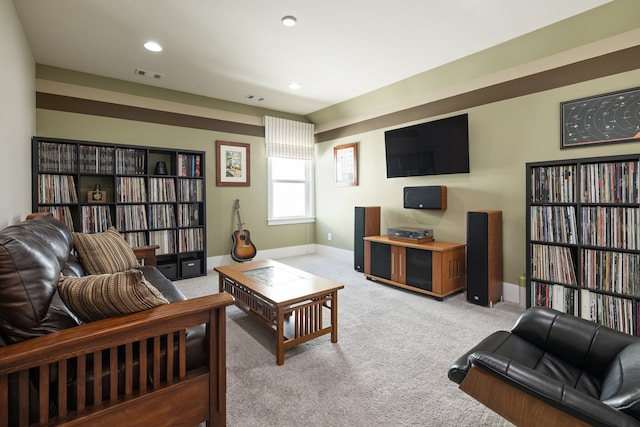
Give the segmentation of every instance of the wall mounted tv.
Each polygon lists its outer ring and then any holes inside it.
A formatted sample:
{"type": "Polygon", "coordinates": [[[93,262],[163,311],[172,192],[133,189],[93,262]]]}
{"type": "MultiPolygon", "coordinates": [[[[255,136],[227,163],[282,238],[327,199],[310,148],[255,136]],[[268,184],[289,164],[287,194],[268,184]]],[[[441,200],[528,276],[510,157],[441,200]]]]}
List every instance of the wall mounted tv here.
{"type": "Polygon", "coordinates": [[[468,114],[456,116],[397,129],[385,131],[385,141],[387,178],[413,176],[466,173],[470,172],[469,163],[468,114]]]}

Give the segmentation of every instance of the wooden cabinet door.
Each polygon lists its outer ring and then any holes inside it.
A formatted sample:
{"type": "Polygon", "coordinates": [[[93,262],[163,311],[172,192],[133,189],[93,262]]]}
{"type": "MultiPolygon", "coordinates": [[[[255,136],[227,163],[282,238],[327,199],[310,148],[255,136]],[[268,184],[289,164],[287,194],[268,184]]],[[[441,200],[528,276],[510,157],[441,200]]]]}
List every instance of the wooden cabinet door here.
{"type": "Polygon", "coordinates": [[[402,246],[391,246],[391,280],[400,283],[405,284],[406,280],[406,248],[402,246]]]}

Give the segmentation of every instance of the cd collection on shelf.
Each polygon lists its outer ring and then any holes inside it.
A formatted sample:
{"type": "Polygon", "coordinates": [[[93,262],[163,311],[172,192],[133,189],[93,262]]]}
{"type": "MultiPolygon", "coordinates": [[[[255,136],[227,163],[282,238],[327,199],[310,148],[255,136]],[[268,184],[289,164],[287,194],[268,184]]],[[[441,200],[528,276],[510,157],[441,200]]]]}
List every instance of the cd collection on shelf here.
{"type": "Polygon", "coordinates": [[[528,306],[548,306],[585,318],[630,334],[640,335],[640,172],[640,154],[607,157],[527,163],[528,190],[527,217],[528,236],[527,253],[529,261],[527,268],[528,306]]]}
{"type": "Polygon", "coordinates": [[[178,163],[177,167],[178,175],[184,177],[201,177],[201,158],[200,154],[178,154],[178,163]]]}
{"type": "Polygon", "coordinates": [[[108,206],[100,205],[89,205],[85,206],[82,206],[82,233],[94,233],[106,231],[112,224],[110,210],[108,206]]]}
{"type": "Polygon", "coordinates": [[[542,166],[531,168],[530,178],[532,183],[531,188],[531,200],[536,203],[541,203],[545,202],[554,203],[573,203],[575,200],[574,178],[576,165],[565,165],[563,166],[542,166]]]}
{"type": "Polygon", "coordinates": [[[74,230],[74,226],[73,217],[69,206],[39,206],[37,210],[39,212],[46,212],[51,214],[55,218],[64,223],[70,230],[74,230]]]}
{"type": "Polygon", "coordinates": [[[116,192],[117,198],[117,202],[124,203],[143,203],[147,202],[147,196],[145,178],[133,177],[117,177],[116,192]]]}
{"type": "Polygon", "coordinates": [[[131,231],[144,230],[148,229],[147,225],[146,206],[141,204],[134,204],[132,205],[120,205],[116,206],[116,229],[123,231],[131,231]]]}
{"type": "Polygon", "coordinates": [[[201,225],[199,212],[200,208],[199,204],[193,203],[186,204],[182,203],[178,205],[178,211],[179,227],[193,227],[201,225]]]}
{"type": "Polygon", "coordinates": [[[602,163],[582,164],[581,171],[580,190],[583,202],[588,203],[639,203],[640,173],[637,160],[632,160],[607,163],[602,163]]]}
{"type": "Polygon", "coordinates": [[[175,228],[176,226],[174,208],[173,204],[159,204],[150,206],[149,225],[149,229],[158,229],[175,228]]]}
{"type": "Polygon", "coordinates": [[[34,137],[32,141],[32,206],[33,212],[48,212],[64,223],[73,231],[91,233],[104,231],[113,225],[131,246],[159,245],[160,249],[156,252],[158,265],[164,267],[160,270],[173,280],[195,275],[192,267],[184,267],[185,261],[199,269],[196,274],[206,274],[206,252],[205,155],[203,151],[182,150],[154,147],[129,146],[96,142],[34,137]],[[160,163],[166,168],[157,168],[160,163]]]}
{"type": "Polygon", "coordinates": [[[202,180],[198,179],[179,179],[179,195],[180,201],[191,202],[198,202],[203,200],[203,184],[202,180]]]}
{"type": "Polygon", "coordinates": [[[574,206],[531,206],[531,216],[532,220],[531,227],[531,240],[540,240],[548,242],[569,243],[573,244],[577,243],[575,208],[574,206]]]}
{"type": "Polygon", "coordinates": [[[179,232],[180,237],[179,240],[179,252],[186,252],[199,251],[203,249],[202,246],[203,239],[202,236],[202,229],[198,228],[190,228],[186,229],[180,229],[179,232]]]}
{"type": "Polygon", "coordinates": [[[83,145],[78,146],[79,154],[78,167],[80,173],[107,174],[114,174],[114,153],[115,149],[112,147],[99,146],[83,145]]]}
{"type": "Polygon", "coordinates": [[[115,152],[115,156],[116,174],[123,175],[141,175],[146,174],[146,152],[144,149],[126,148],[117,148],[115,152]]]}
{"type": "Polygon", "coordinates": [[[158,245],[157,255],[162,255],[167,254],[176,253],[176,234],[175,230],[161,230],[157,231],[150,231],[149,236],[149,245],[158,245]]]}
{"type": "Polygon", "coordinates": [[[68,204],[77,203],[78,199],[74,176],[72,175],[62,175],[40,174],[38,177],[38,188],[37,192],[38,196],[38,203],[43,204],[68,204]]]}
{"type": "Polygon", "coordinates": [[[176,202],[175,180],[172,178],[149,178],[149,194],[150,202],[176,202]]]}
{"type": "Polygon", "coordinates": [[[148,245],[146,236],[146,232],[125,232],[120,234],[122,234],[125,240],[132,247],[140,247],[148,245]]]}
{"type": "Polygon", "coordinates": [[[43,172],[72,173],[76,172],[77,154],[77,146],[74,144],[67,144],[41,140],[38,147],[38,171],[43,172]]]}

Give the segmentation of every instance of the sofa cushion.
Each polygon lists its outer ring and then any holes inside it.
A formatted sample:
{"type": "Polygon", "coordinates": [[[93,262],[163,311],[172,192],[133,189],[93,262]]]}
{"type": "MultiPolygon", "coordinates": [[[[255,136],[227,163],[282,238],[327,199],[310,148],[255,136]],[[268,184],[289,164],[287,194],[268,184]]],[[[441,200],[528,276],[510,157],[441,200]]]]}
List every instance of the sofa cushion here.
{"type": "Polygon", "coordinates": [[[640,420],[640,343],[634,343],[622,350],[611,363],[604,378],[602,387],[601,400],[612,408],[620,410],[640,420]]]}
{"type": "Polygon", "coordinates": [[[110,227],[107,231],[92,234],[78,233],[73,233],[74,245],[80,259],[88,274],[96,275],[114,273],[138,268],[139,264],[134,252],[127,242],[123,238],[114,227],[110,227]]]}
{"type": "Polygon", "coordinates": [[[50,216],[44,216],[33,220],[21,222],[7,227],[0,231],[0,330],[6,340],[12,343],[54,332],[75,325],[75,321],[50,304],[55,294],[62,263],[65,263],[72,243],[72,235],[63,223],[50,216]]]}
{"type": "Polygon", "coordinates": [[[147,281],[140,270],[129,270],[112,274],[91,275],[78,278],[61,276],[58,286],[58,290],[61,298],[69,308],[73,312],[84,322],[89,322],[102,319],[141,311],[169,303],[157,289],[147,281]]]}

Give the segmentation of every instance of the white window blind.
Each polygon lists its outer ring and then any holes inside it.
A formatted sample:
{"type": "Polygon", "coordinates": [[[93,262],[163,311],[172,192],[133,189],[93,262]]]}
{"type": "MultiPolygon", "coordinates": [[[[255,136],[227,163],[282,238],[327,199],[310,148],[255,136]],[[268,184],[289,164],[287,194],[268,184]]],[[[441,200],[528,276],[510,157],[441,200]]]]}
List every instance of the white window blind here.
{"type": "Polygon", "coordinates": [[[312,124],[265,116],[265,131],[266,151],[268,158],[268,225],[275,225],[314,222],[314,173],[313,168],[314,158],[314,125],[312,124]]]}
{"type": "Polygon", "coordinates": [[[267,157],[275,157],[304,160],[313,160],[314,152],[314,124],[266,116],[264,116],[266,151],[267,157]]]}

